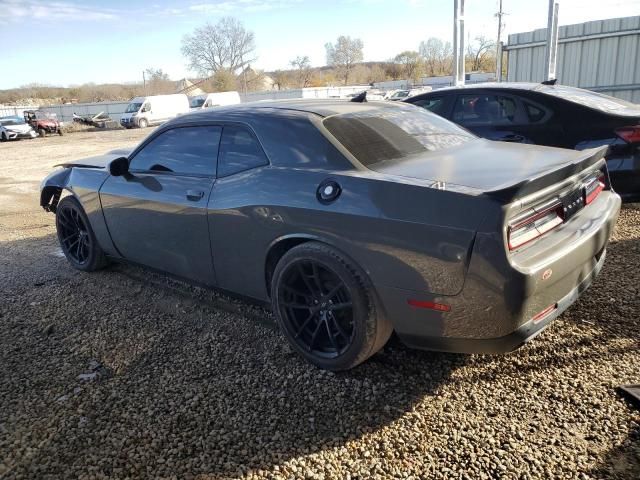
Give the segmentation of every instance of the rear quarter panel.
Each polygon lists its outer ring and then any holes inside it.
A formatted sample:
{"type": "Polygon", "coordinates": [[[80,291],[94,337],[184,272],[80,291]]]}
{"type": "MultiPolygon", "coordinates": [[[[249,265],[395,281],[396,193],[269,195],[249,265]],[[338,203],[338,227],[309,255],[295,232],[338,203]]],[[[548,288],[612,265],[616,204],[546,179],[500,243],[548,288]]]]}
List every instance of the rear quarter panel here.
{"type": "Polygon", "coordinates": [[[222,288],[260,299],[268,299],[265,265],[270,247],[284,238],[300,238],[317,240],[334,246],[353,259],[367,273],[374,284],[424,292],[453,295],[461,291],[477,226],[484,216],[485,198],[394,182],[357,172],[331,174],[326,172],[273,167],[263,167],[216,181],[209,205],[209,223],[216,275],[222,288]],[[321,204],[316,197],[317,186],[329,177],[341,184],[342,195],[330,205],[321,204]]]}

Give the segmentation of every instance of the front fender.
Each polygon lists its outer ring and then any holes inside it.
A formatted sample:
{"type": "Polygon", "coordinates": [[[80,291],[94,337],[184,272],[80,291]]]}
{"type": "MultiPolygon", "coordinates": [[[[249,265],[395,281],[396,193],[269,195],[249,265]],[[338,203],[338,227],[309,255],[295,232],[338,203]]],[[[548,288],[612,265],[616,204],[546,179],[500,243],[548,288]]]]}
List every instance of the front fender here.
{"type": "Polygon", "coordinates": [[[51,172],[41,183],[40,188],[40,205],[47,211],[55,213],[56,207],[63,189],[67,187],[69,179],[71,173],[71,169],[65,168],[51,172]]]}

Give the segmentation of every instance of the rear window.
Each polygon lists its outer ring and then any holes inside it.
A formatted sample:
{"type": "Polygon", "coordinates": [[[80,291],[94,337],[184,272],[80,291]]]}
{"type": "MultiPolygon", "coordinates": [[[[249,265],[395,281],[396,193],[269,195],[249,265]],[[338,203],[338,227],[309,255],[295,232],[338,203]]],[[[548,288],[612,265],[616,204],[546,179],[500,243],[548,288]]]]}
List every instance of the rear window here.
{"type": "Polygon", "coordinates": [[[617,115],[627,115],[636,116],[640,115],[640,106],[624,100],[595,92],[587,90],[559,85],[557,86],[543,86],[539,91],[546,94],[564,99],[583,106],[602,111],[606,113],[617,115]]]}
{"type": "Polygon", "coordinates": [[[329,132],[363,165],[369,166],[383,161],[401,159],[410,156],[457,146],[475,138],[471,133],[446,120],[419,108],[384,108],[336,115],[326,118],[323,123],[329,132]]]}

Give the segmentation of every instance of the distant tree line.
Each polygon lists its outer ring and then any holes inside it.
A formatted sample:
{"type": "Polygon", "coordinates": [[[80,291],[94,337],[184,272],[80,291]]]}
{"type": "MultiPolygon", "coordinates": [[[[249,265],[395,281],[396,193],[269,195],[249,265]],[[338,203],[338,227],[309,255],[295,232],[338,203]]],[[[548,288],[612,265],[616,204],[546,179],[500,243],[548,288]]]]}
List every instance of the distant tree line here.
{"type": "MultiPolygon", "coordinates": [[[[189,69],[195,73],[196,78],[190,79],[201,89],[207,92],[237,90],[244,91],[263,90],[269,88],[281,89],[359,84],[405,79],[415,83],[423,76],[451,75],[453,56],[451,44],[433,36],[420,43],[417,49],[404,51],[385,61],[363,62],[364,44],[361,39],[340,35],[336,40],[325,44],[326,66],[312,68],[309,56],[301,54],[288,61],[288,68],[271,72],[264,72],[250,67],[257,59],[254,33],[247,30],[239,20],[226,16],[214,24],[208,22],[182,38],[181,51],[187,62],[189,69]]],[[[145,82],[126,84],[99,84],[89,83],[68,88],[56,87],[35,83],[18,88],[0,91],[0,104],[20,103],[26,99],[34,99],[41,103],[82,102],[94,102],[112,100],[127,100],[137,95],[175,93],[177,86],[162,69],[148,68],[144,72],[145,82]]],[[[465,63],[467,71],[493,71],[495,67],[495,43],[486,37],[479,36],[468,40],[465,63]]]]}

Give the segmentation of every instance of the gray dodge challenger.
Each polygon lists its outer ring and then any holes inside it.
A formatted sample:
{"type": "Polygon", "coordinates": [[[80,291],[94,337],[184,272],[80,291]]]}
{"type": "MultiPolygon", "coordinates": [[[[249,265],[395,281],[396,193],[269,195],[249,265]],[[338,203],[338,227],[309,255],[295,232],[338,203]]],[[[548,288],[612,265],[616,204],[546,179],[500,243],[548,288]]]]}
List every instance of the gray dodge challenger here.
{"type": "Polygon", "coordinates": [[[379,102],[355,103],[336,100],[303,100],[249,104],[212,109],[181,116],[159,127],[131,152],[121,151],[62,165],[42,182],[40,204],[55,215],[60,246],[73,268],[92,272],[115,260],[143,265],[210,288],[271,303],[278,324],[295,351],[320,368],[339,370],[355,367],[383,347],[393,332],[410,347],[468,353],[509,352],[538,334],[577,299],[603,267],[608,241],[620,208],[620,198],[611,188],[602,149],[579,151],[493,142],[482,139],[438,116],[411,105],[379,102]]]}

